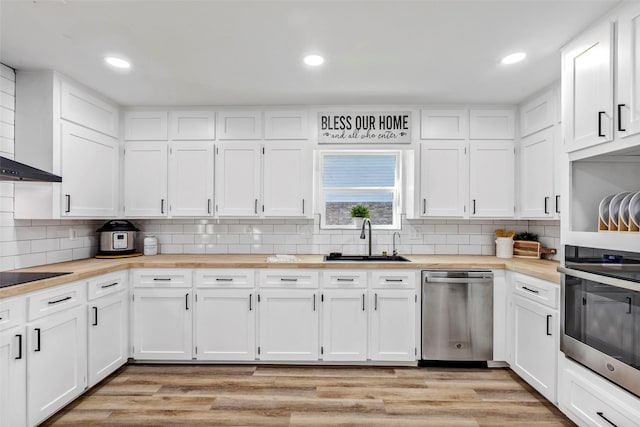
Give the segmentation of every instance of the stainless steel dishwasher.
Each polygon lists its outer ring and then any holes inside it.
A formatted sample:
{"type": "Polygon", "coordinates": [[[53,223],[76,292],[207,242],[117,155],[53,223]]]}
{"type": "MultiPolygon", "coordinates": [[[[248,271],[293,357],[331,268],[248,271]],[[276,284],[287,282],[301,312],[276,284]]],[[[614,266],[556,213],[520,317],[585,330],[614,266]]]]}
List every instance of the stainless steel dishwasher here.
{"type": "Polygon", "coordinates": [[[493,360],[493,273],[488,270],[423,270],[422,275],[421,336],[421,361],[451,361],[484,362],[493,360]]]}

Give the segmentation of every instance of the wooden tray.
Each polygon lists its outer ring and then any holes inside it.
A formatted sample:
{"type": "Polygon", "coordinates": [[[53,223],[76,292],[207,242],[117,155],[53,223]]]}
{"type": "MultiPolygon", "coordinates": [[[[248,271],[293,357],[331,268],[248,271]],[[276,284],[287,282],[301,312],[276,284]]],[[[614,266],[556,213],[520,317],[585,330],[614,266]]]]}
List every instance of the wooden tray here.
{"type": "Polygon", "coordinates": [[[541,243],[533,241],[521,241],[515,240],[513,249],[514,257],[522,258],[539,259],[541,255],[541,243]]]}

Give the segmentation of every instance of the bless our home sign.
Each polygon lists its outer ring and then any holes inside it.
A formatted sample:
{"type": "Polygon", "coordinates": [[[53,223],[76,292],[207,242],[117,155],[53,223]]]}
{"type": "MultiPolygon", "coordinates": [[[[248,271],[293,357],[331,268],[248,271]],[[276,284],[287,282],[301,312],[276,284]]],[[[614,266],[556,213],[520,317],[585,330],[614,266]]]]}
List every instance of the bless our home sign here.
{"type": "Polygon", "coordinates": [[[318,120],[318,143],[325,144],[340,144],[393,143],[411,143],[411,112],[377,112],[369,113],[349,112],[347,113],[319,113],[318,120]]]}

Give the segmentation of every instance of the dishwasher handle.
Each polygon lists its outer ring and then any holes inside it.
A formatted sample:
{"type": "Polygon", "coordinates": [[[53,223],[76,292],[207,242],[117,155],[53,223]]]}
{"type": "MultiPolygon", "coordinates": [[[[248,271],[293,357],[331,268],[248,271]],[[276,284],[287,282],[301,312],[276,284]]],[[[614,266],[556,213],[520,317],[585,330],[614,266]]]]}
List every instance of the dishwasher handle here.
{"type": "Polygon", "coordinates": [[[425,280],[426,283],[443,283],[462,284],[485,283],[493,283],[493,277],[471,278],[457,278],[435,277],[426,277],[425,280]]]}

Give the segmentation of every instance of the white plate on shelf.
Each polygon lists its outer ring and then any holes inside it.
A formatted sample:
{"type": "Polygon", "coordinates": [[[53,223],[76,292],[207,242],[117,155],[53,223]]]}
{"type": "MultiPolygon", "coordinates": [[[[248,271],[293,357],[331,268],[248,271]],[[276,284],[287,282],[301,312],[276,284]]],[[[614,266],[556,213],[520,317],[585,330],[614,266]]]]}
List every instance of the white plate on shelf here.
{"type": "Polygon", "coordinates": [[[630,216],[629,206],[631,200],[636,193],[630,192],[621,200],[619,210],[619,225],[621,227],[623,223],[627,228],[630,226],[629,218],[630,216]]]}
{"type": "Polygon", "coordinates": [[[629,218],[630,222],[634,223],[636,226],[640,228],[640,191],[634,194],[629,203],[629,218]]]}
{"type": "Polygon", "coordinates": [[[615,195],[611,200],[609,206],[609,216],[611,220],[617,228],[619,225],[619,219],[620,205],[622,201],[630,192],[623,192],[615,195]]]}
{"type": "Polygon", "coordinates": [[[607,227],[609,223],[609,209],[610,203],[613,198],[616,195],[612,194],[607,196],[602,199],[599,205],[599,217],[603,222],[607,227]]]}

